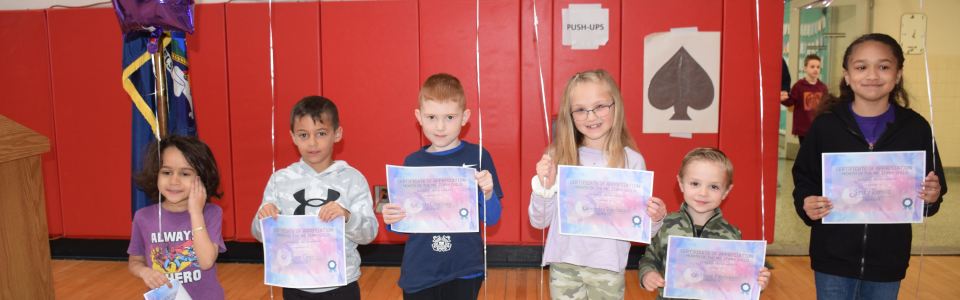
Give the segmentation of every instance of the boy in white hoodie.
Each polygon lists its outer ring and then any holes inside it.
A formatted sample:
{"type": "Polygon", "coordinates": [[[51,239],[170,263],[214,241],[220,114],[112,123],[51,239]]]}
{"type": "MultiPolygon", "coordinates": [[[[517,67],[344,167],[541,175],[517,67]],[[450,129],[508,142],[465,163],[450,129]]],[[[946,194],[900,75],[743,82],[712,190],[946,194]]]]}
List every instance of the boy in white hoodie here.
{"type": "Polygon", "coordinates": [[[333,161],[332,156],[334,146],[342,137],[337,108],[331,100],[320,96],[307,96],[299,101],[291,110],[291,133],[293,141],[301,155],[301,160],[273,173],[265,189],[262,203],[252,223],[252,235],[262,242],[260,219],[284,214],[291,215],[318,215],[321,220],[328,221],[341,216],[345,218],[346,273],[349,284],[339,287],[308,289],[283,288],[283,299],[360,299],[360,291],[357,281],[360,276],[360,256],[356,249],[358,244],[367,244],[374,239],[378,231],[378,223],[372,210],[372,200],[368,184],[364,176],[344,161],[333,161]]]}

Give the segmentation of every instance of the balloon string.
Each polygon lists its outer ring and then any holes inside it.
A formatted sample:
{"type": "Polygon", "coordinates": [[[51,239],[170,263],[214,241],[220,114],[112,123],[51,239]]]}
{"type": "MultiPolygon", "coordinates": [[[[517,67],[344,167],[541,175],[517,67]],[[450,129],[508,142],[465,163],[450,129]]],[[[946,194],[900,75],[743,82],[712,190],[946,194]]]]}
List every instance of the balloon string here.
{"type": "MultiPolygon", "coordinates": [[[[935,134],[934,115],[930,70],[928,60],[928,46],[926,42],[926,37],[924,37],[924,47],[923,54],[926,82],[926,86],[929,109],[929,123],[931,130],[931,145],[932,153],[931,153],[933,164],[931,167],[933,171],[937,171],[937,151],[935,134]]],[[[920,248],[920,254],[918,264],[918,269],[916,295],[916,299],[920,299],[923,269],[923,265],[925,253],[927,227],[927,223],[925,220],[922,225],[922,236],[920,248]]],[[[925,12],[924,1],[920,0],[920,7],[921,12],[925,12]]],[[[925,218],[928,213],[928,208],[925,204],[923,216],[925,218]]]]}
{"type": "MultiPolygon", "coordinates": [[[[273,176],[272,174],[276,172],[276,136],[275,129],[276,107],[275,80],[275,66],[274,61],[275,55],[274,50],[273,27],[273,23],[272,0],[268,0],[268,25],[269,47],[269,69],[270,73],[271,111],[270,133],[271,143],[271,180],[273,180],[273,176]]],[[[275,299],[273,286],[267,285],[269,289],[270,300],[275,299]]],[[[274,198],[279,199],[275,193],[274,198]]],[[[274,192],[277,193],[276,188],[274,192]]]]}
{"type": "Polygon", "coordinates": [[[761,214],[761,240],[766,241],[765,226],[766,221],[765,206],[765,171],[764,173],[765,168],[763,163],[765,155],[764,113],[764,92],[763,79],[762,64],[760,44],[760,29],[761,25],[760,20],[760,13],[759,0],[755,0],[757,56],[758,68],[759,90],[759,95],[760,147],[760,194],[760,200],[761,204],[760,208],[761,214]]]}
{"type": "MultiPolygon", "coordinates": [[[[539,19],[537,5],[537,1],[533,0],[533,24],[535,37],[534,44],[534,49],[536,54],[537,60],[541,102],[542,106],[546,137],[546,141],[549,147],[551,140],[551,128],[548,113],[545,88],[543,70],[540,52],[539,19]]],[[[541,241],[542,245],[541,254],[538,291],[538,299],[543,299],[544,271],[542,263],[543,257],[545,254],[546,232],[546,227],[541,230],[541,241]]],[[[544,200],[544,207],[546,207],[546,200],[544,200]]]]}
{"type": "MultiPolygon", "coordinates": [[[[480,39],[480,0],[475,0],[476,10],[475,20],[476,22],[475,51],[476,64],[477,96],[478,128],[478,145],[479,149],[478,154],[478,167],[482,172],[483,168],[483,133],[481,100],[481,96],[480,46],[479,37],[480,39]]],[[[484,299],[488,299],[488,270],[487,247],[487,216],[488,214],[485,196],[481,196],[482,206],[484,210],[483,219],[483,231],[482,235],[483,249],[484,270],[483,274],[484,278],[484,299]]]]}

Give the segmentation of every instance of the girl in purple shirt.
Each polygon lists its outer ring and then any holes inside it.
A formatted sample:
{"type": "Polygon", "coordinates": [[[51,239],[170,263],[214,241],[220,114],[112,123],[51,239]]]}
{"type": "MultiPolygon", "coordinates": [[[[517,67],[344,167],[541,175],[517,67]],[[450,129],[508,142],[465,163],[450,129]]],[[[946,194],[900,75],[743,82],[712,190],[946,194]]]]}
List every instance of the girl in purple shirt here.
{"type": "Polygon", "coordinates": [[[149,147],[141,172],[134,177],[138,185],[153,199],[159,199],[160,203],[151,205],[138,210],[134,216],[130,244],[128,248],[128,268],[131,273],[141,279],[149,289],[155,289],[174,280],[178,280],[193,299],[224,299],[224,291],[217,278],[215,264],[218,254],[227,251],[221,235],[222,211],[219,206],[209,203],[209,197],[219,197],[219,176],[215,160],[209,147],[197,138],[172,135],[149,147]]]}

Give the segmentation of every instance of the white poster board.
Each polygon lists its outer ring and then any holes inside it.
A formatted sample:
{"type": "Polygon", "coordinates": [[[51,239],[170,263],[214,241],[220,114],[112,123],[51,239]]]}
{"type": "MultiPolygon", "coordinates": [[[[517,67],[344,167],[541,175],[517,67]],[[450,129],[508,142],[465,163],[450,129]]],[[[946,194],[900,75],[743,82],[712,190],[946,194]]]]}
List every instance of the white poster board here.
{"type": "Polygon", "coordinates": [[[644,74],[643,133],[665,133],[678,134],[701,133],[718,133],[719,110],[720,54],[720,32],[701,32],[694,28],[680,28],[665,32],[653,33],[646,36],[644,42],[644,74]]]}

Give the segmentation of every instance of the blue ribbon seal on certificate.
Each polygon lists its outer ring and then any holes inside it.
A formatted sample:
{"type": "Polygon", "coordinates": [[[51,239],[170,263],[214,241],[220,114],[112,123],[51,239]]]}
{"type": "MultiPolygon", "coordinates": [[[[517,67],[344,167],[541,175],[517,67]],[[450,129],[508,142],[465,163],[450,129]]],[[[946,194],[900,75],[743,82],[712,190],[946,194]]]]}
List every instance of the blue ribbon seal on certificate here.
{"type": "Polygon", "coordinates": [[[466,208],[462,208],[459,210],[459,214],[461,218],[462,219],[467,219],[468,215],[468,210],[466,208]]]}
{"type": "Polygon", "coordinates": [[[744,294],[749,294],[751,290],[751,285],[747,283],[742,283],[740,287],[741,292],[744,294]]]}
{"type": "Polygon", "coordinates": [[[640,216],[636,215],[632,217],[632,222],[634,226],[635,227],[639,228],[641,226],[641,222],[642,220],[640,216]]]}
{"type": "Polygon", "coordinates": [[[327,265],[330,272],[336,272],[337,265],[336,261],[332,260],[328,261],[327,265]]]}
{"type": "Polygon", "coordinates": [[[911,208],[913,205],[913,200],[910,198],[904,198],[902,202],[903,207],[908,209],[911,208]]]}

